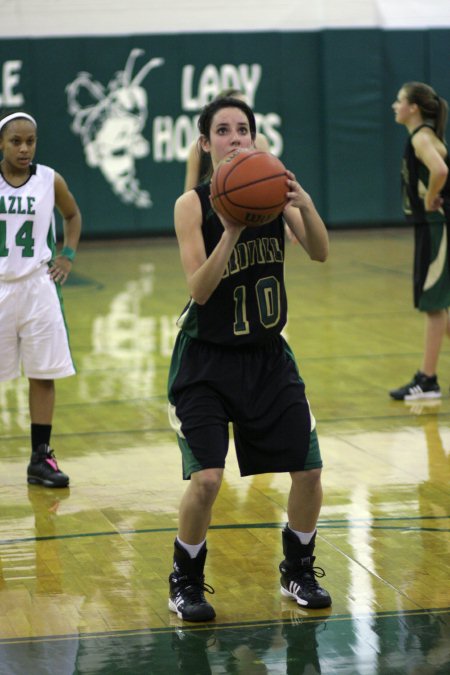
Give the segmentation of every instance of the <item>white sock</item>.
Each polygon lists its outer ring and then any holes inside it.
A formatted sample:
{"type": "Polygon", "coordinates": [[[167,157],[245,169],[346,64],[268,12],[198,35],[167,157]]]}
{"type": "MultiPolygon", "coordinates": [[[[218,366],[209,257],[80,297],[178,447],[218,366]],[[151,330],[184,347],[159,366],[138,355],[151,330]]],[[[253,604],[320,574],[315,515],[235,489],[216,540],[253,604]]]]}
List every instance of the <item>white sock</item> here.
{"type": "Polygon", "coordinates": [[[308,533],[297,531],[293,529],[289,526],[289,528],[299,539],[302,544],[305,545],[309,544],[314,535],[316,531],[316,528],[313,532],[308,533]]]}
{"type": "Polygon", "coordinates": [[[177,540],[180,545],[188,552],[192,560],[193,559],[198,555],[198,554],[200,550],[203,546],[206,540],[205,538],[200,544],[192,545],[186,543],[179,539],[177,535],[177,540]]]}

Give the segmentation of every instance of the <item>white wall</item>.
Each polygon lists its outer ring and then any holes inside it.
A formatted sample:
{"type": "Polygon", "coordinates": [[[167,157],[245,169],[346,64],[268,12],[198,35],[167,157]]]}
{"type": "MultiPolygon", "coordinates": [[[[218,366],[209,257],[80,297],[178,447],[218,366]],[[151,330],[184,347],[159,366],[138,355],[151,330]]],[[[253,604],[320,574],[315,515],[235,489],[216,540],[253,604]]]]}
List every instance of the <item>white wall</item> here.
{"type": "Polygon", "coordinates": [[[200,32],[296,30],[316,30],[326,27],[342,28],[347,27],[416,28],[450,27],[450,0],[165,0],[0,0],[0,37],[28,37],[74,35],[101,35],[200,32]]]}

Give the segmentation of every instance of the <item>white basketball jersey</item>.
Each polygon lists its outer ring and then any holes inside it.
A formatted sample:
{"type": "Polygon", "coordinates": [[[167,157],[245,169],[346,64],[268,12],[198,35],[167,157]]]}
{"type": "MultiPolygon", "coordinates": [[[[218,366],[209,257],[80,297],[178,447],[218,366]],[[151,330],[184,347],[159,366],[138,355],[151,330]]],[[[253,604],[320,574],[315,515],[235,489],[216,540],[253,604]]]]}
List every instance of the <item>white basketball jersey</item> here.
{"type": "Polygon", "coordinates": [[[0,173],[0,281],[13,281],[28,275],[51,260],[55,246],[54,212],[55,198],[54,179],[55,173],[52,168],[39,164],[30,166],[32,172],[28,180],[19,187],[11,186],[0,173]]]}

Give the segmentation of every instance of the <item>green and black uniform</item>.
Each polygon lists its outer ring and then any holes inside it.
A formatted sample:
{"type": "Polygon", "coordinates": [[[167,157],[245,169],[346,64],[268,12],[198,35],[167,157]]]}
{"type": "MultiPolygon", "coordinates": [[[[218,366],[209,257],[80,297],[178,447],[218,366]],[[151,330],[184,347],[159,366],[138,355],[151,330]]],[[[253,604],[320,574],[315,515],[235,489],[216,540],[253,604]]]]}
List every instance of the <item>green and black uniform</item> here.
{"type": "MultiPolygon", "coordinates": [[[[241,475],[309,469],[322,466],[315,425],[293,354],[281,334],[287,318],[287,302],[284,281],[284,220],[280,217],[260,228],[246,228],[235,247],[219,284],[206,303],[201,306],[191,299],[178,320],[179,332],[174,349],[169,376],[169,413],[172,426],[177,430],[179,444],[182,451],[184,477],[189,478],[192,472],[208,468],[224,468],[229,439],[228,425],[233,422],[234,438],[241,475]]],[[[223,233],[223,227],[210,205],[208,183],[195,188],[202,206],[202,230],[207,256],[211,255],[223,233]]]]}
{"type": "MultiPolygon", "coordinates": [[[[434,128],[428,124],[422,124],[413,131],[406,144],[402,167],[402,181],[403,209],[407,222],[414,225],[414,239],[415,245],[413,278],[414,306],[424,312],[441,310],[450,306],[450,171],[441,193],[444,202],[442,210],[427,212],[424,206],[424,198],[429,182],[429,170],[415,155],[412,139],[417,132],[424,127],[434,128]]],[[[448,153],[445,162],[449,165],[448,153]]]]}

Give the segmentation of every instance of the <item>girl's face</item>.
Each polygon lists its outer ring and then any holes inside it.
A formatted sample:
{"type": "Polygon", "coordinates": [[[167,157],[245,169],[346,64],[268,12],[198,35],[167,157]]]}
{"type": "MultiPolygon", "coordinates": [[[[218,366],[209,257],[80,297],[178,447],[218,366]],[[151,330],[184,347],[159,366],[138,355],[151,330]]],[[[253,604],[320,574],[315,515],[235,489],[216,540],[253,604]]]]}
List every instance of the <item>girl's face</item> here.
{"type": "Polygon", "coordinates": [[[397,98],[392,105],[392,107],[395,113],[395,121],[400,124],[407,124],[410,120],[413,114],[417,113],[417,108],[416,104],[412,104],[408,101],[406,92],[404,89],[400,89],[398,93],[397,98]]]}
{"type": "Polygon", "coordinates": [[[209,139],[202,137],[202,147],[205,152],[210,152],[212,162],[214,167],[229,153],[234,150],[240,148],[249,148],[253,147],[253,141],[250,130],[249,122],[244,112],[238,108],[231,107],[219,109],[212,119],[210,130],[209,139]]]}
{"type": "Polygon", "coordinates": [[[3,164],[13,173],[18,173],[27,172],[35,154],[37,137],[36,132],[36,128],[32,122],[28,120],[19,118],[8,123],[2,130],[0,137],[0,150],[3,154],[3,164]]]}

